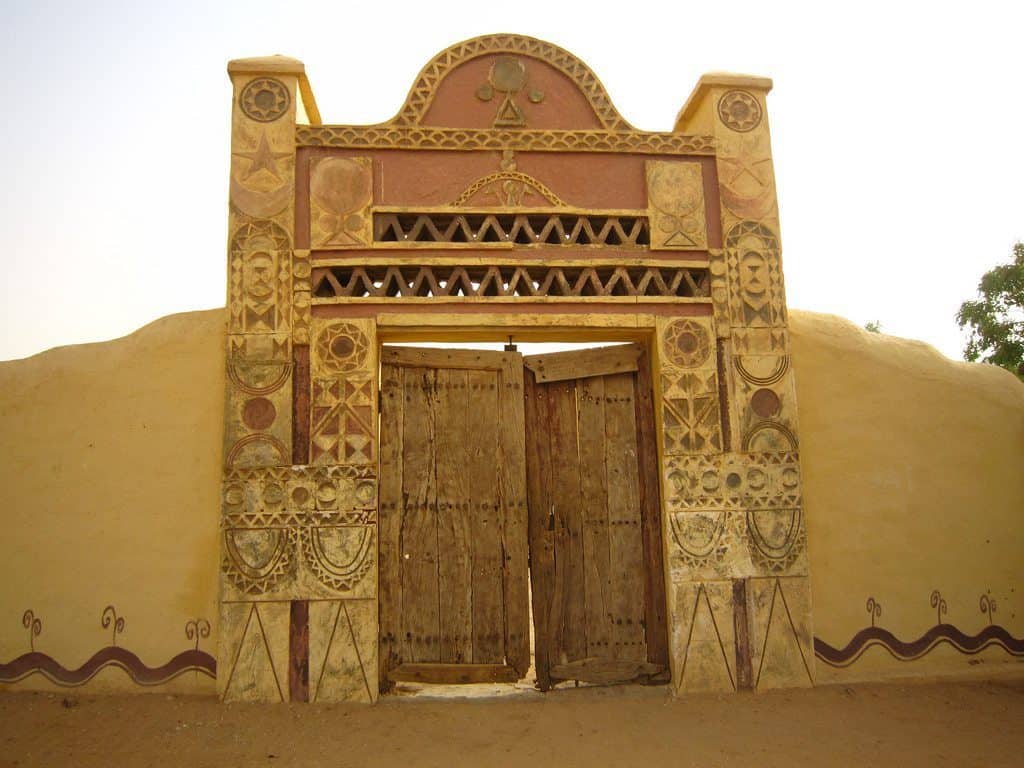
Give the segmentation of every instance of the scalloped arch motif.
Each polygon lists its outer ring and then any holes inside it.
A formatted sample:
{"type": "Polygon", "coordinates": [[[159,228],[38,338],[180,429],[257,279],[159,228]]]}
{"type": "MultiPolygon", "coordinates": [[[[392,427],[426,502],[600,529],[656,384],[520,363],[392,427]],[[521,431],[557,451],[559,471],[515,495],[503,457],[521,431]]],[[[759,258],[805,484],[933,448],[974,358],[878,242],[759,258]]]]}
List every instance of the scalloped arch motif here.
{"type": "Polygon", "coordinates": [[[554,67],[568,77],[579,87],[606,131],[635,131],[636,129],[625,120],[613,105],[606,90],[594,72],[581,60],[569,52],[550,43],[529,37],[511,34],[497,34],[477,37],[456,44],[439,53],[422,69],[399,112],[392,121],[393,125],[412,126],[419,125],[432,102],[438,87],[446,75],[460,64],[481,56],[496,53],[516,53],[542,61],[554,67]]]}

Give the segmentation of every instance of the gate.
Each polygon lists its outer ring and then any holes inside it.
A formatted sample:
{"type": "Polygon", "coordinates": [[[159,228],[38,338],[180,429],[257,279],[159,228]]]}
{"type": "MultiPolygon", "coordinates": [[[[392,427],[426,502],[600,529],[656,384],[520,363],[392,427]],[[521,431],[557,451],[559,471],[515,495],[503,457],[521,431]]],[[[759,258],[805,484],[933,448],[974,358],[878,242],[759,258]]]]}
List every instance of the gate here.
{"type": "Polygon", "coordinates": [[[516,353],[385,347],[381,357],[380,624],[382,689],[397,681],[452,683],[512,681],[523,678],[529,666],[528,569],[533,589],[537,678],[542,690],[561,680],[603,682],[667,680],[667,648],[658,491],[649,377],[645,349],[635,344],[524,358],[516,353]]]}
{"type": "Polygon", "coordinates": [[[527,513],[525,488],[522,357],[516,353],[384,347],[381,356],[381,481],[379,507],[380,550],[379,599],[381,644],[379,661],[382,690],[397,681],[457,683],[519,680],[529,668],[529,625],[527,573],[527,513]]]}
{"type": "Polygon", "coordinates": [[[636,344],[526,357],[527,470],[530,514],[530,542],[535,632],[535,658],[538,683],[543,691],[563,679],[600,683],[636,680],[661,683],[669,679],[657,469],[649,371],[644,349],[636,344]]]}

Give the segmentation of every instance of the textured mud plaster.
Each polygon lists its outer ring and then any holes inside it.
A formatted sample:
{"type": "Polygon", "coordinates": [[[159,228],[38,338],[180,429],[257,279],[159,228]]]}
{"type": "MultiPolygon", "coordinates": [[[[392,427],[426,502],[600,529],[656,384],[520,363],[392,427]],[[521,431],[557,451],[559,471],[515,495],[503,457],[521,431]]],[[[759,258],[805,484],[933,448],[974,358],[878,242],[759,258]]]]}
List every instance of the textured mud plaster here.
{"type": "MultiPolygon", "coordinates": [[[[790,317],[802,439],[801,456],[812,569],[815,636],[836,647],[845,646],[856,633],[874,623],[904,642],[915,641],[936,625],[950,625],[973,637],[990,624],[1002,626],[1014,639],[1024,636],[1024,470],[1024,384],[998,367],[954,362],[924,343],[869,333],[839,317],[793,311],[790,317]]],[[[961,652],[945,641],[914,662],[896,658],[880,646],[868,648],[856,662],[842,669],[818,662],[818,682],[973,671],[992,672],[992,665],[1019,660],[994,643],[977,655],[961,652]]]]}
{"type": "MultiPolygon", "coordinates": [[[[0,363],[0,519],[4,531],[0,571],[0,664],[33,650],[46,654],[71,671],[111,644],[132,651],[146,667],[158,668],[183,651],[216,648],[218,521],[226,311],[217,309],[163,317],[126,337],[109,342],[57,348],[23,360],[0,363]],[[21,623],[28,609],[39,622],[37,635],[21,623]],[[122,621],[103,626],[101,619],[108,604],[122,621]]],[[[93,678],[90,689],[143,690],[121,669],[110,666],[93,678]]],[[[188,670],[168,684],[178,690],[213,692],[213,681],[206,675],[188,670]]],[[[50,685],[36,673],[19,685],[33,687],[50,685]]]]}

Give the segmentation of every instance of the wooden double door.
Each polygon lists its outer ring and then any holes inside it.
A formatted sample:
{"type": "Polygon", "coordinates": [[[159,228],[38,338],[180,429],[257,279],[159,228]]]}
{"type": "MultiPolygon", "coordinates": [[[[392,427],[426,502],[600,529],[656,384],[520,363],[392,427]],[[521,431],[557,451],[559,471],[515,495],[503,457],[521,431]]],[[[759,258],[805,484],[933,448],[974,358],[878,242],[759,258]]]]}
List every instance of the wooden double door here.
{"type": "Polygon", "coordinates": [[[603,682],[668,680],[668,661],[657,470],[649,369],[645,349],[637,344],[525,357],[518,353],[385,347],[381,356],[381,480],[379,504],[380,682],[383,691],[398,681],[441,682],[510,682],[523,678],[530,668],[530,602],[532,590],[536,677],[541,690],[563,680],[603,682]]]}

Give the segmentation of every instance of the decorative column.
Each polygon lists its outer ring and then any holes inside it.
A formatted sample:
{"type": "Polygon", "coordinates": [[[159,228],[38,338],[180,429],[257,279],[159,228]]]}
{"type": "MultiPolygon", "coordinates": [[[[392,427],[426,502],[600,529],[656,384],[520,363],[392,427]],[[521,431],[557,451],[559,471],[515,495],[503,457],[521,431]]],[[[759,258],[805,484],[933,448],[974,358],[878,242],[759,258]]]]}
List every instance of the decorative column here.
{"type": "Polygon", "coordinates": [[[668,557],[673,681],[676,691],[761,689],[810,685],[814,681],[809,571],[799,468],[797,415],[782,272],[778,213],[765,99],[771,80],[744,76],[705,75],[681,112],[674,131],[715,135],[717,188],[722,243],[709,246],[714,319],[688,318],[658,323],[663,408],[665,536],[668,557]]]}
{"type": "Polygon", "coordinates": [[[374,336],[346,326],[332,329],[312,358],[316,379],[311,382],[309,251],[294,249],[296,116],[302,99],[305,113],[318,120],[301,61],[279,57],[232,61],[227,68],[233,84],[229,226],[228,331],[222,512],[221,599],[217,684],[222,700],[277,701],[375,700],[376,696],[376,474],[372,444],[352,462],[343,451],[310,459],[310,425],[343,420],[366,400],[371,410],[361,418],[372,421],[376,349],[374,336]],[[357,392],[350,392],[351,378],[337,378],[350,367],[370,371],[371,381],[357,392]]]}

